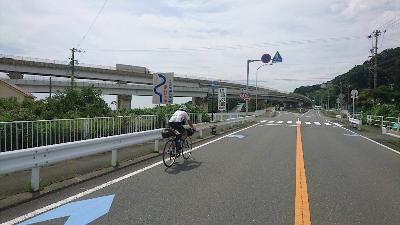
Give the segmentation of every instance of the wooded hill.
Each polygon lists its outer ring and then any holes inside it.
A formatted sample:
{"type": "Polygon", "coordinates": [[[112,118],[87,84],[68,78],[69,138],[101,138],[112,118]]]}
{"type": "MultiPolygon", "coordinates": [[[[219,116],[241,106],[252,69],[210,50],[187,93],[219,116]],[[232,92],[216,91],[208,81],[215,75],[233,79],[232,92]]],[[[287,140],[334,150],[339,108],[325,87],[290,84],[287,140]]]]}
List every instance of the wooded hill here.
{"type": "Polygon", "coordinates": [[[328,96],[329,96],[329,107],[335,107],[336,101],[341,89],[344,96],[342,104],[346,106],[349,101],[349,91],[356,88],[359,92],[358,103],[362,111],[374,114],[382,113],[387,115],[400,114],[400,47],[392,49],[387,49],[378,54],[378,79],[377,81],[378,87],[374,89],[373,86],[373,65],[375,58],[373,57],[366,61],[361,65],[357,65],[344,74],[340,75],[329,81],[325,88],[319,84],[308,86],[303,86],[296,88],[294,92],[305,95],[314,100],[317,105],[322,103],[326,105],[328,96]],[[390,110],[381,110],[382,106],[384,108],[390,108],[390,110]]]}

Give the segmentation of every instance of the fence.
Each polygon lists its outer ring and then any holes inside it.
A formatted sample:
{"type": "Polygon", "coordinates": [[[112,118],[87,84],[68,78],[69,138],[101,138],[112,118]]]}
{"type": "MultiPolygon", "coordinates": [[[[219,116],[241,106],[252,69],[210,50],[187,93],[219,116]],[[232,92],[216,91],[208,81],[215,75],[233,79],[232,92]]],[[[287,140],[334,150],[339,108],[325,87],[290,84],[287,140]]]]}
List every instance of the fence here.
{"type": "MultiPolygon", "coordinates": [[[[135,115],[131,116],[105,117],[88,118],[66,119],[27,121],[0,122],[0,152],[12,151],[17,150],[57,144],[72,142],[118,135],[138,132],[160,128],[164,128],[168,125],[164,120],[160,120],[158,116],[154,115],[135,115]]],[[[201,114],[190,114],[193,119],[194,123],[201,123],[202,119],[201,114]]]]}
{"type": "MultiPolygon", "coordinates": [[[[237,113],[214,113],[213,116],[213,121],[222,121],[232,119],[240,118],[246,116],[246,113],[247,112],[241,112],[237,113]]],[[[247,115],[251,115],[260,116],[266,113],[266,112],[265,108],[264,110],[258,110],[254,112],[249,112],[247,115]]],[[[210,112],[209,114],[210,118],[212,115],[210,112]]]]}
{"type": "MultiPolygon", "coordinates": [[[[39,190],[40,172],[40,167],[50,165],[65,160],[111,151],[111,166],[117,166],[118,150],[125,147],[150,141],[155,141],[154,150],[158,152],[162,129],[155,129],[138,132],[104,137],[96,139],[84,140],[68,143],[56,144],[49,146],[43,146],[25,150],[4,152],[0,153],[0,175],[27,169],[31,169],[31,184],[34,191],[39,190]]],[[[254,121],[255,116],[249,116],[247,117],[221,122],[217,124],[205,123],[196,125],[196,129],[200,131],[212,128],[210,127],[232,125],[236,123],[242,123],[254,121]]]]}
{"type": "Polygon", "coordinates": [[[400,119],[400,117],[387,117],[383,116],[367,115],[367,124],[377,126],[384,127],[388,127],[396,129],[398,131],[399,131],[400,119]]]}

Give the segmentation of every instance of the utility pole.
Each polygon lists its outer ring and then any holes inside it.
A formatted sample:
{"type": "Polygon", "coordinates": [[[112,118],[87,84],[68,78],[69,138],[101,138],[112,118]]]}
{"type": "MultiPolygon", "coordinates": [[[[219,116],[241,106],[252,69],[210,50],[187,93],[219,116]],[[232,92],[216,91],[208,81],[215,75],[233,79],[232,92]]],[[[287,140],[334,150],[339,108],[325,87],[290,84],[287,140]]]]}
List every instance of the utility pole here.
{"type": "Polygon", "coordinates": [[[52,77],[50,77],[49,82],[49,97],[51,100],[52,94],[52,77]]]}
{"type": "Polygon", "coordinates": [[[74,48],[70,49],[71,51],[71,59],[70,57],[71,63],[70,61],[71,69],[71,87],[75,86],[74,85],[75,73],[75,63],[77,63],[77,60],[75,60],[75,52],[80,52],[78,53],[82,52],[81,50],[74,48]]]}
{"type": "Polygon", "coordinates": [[[368,38],[375,38],[374,43],[373,41],[373,46],[371,50],[371,52],[375,58],[374,59],[374,87],[373,85],[374,89],[377,87],[378,73],[378,39],[381,34],[381,31],[379,30],[374,30],[371,35],[368,36],[368,38]]]}

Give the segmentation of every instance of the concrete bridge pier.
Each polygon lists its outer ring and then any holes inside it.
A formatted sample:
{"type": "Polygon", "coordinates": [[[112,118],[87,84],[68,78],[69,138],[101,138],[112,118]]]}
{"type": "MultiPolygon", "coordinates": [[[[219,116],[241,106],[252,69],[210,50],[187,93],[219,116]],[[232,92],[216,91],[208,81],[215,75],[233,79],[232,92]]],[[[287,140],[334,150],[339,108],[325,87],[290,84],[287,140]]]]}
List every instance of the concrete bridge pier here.
{"type": "Polygon", "coordinates": [[[192,97],[192,103],[193,105],[201,108],[205,110],[206,111],[208,111],[208,104],[205,98],[197,97],[192,97]]]}
{"type": "Polygon", "coordinates": [[[132,95],[118,95],[117,98],[117,109],[131,109],[131,107],[132,95]]]}
{"type": "Polygon", "coordinates": [[[19,72],[10,72],[7,74],[10,78],[11,79],[23,79],[23,74],[19,72]]]}

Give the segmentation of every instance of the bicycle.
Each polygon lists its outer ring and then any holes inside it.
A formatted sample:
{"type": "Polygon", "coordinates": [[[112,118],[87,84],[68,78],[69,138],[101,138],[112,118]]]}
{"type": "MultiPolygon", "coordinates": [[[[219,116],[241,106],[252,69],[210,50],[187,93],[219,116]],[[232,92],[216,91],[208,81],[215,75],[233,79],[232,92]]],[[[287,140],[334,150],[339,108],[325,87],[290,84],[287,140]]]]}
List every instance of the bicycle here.
{"type": "Polygon", "coordinates": [[[185,140],[181,141],[180,141],[181,147],[177,149],[176,143],[177,143],[178,138],[180,139],[180,133],[176,131],[171,129],[173,133],[173,134],[166,143],[163,152],[163,162],[166,167],[170,167],[175,163],[176,159],[180,157],[181,156],[181,154],[184,159],[189,159],[191,153],[189,150],[193,149],[192,148],[192,142],[191,135],[188,135],[185,140]]]}

